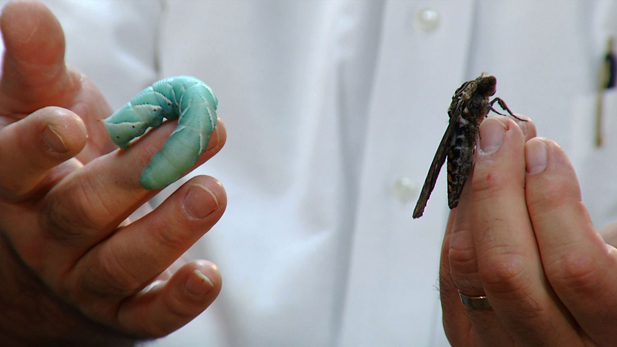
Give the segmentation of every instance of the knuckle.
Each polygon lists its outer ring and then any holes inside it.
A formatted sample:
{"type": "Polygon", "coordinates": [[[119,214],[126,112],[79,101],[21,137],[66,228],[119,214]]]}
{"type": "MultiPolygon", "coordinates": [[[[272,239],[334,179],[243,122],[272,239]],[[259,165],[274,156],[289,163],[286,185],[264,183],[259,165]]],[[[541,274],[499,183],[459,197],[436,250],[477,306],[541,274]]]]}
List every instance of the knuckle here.
{"type": "Polygon", "coordinates": [[[143,287],[143,283],[135,273],[127,260],[123,259],[113,251],[101,253],[101,257],[94,266],[89,267],[81,278],[83,287],[101,297],[122,297],[136,293],[143,287]]]}
{"type": "Polygon", "coordinates": [[[450,247],[448,251],[448,255],[452,274],[458,274],[462,275],[469,274],[474,274],[478,271],[475,248],[473,244],[473,239],[469,237],[465,237],[464,233],[469,233],[470,236],[472,231],[468,230],[456,231],[452,236],[450,242],[450,247]]]}
{"type": "Polygon", "coordinates": [[[104,199],[100,196],[100,192],[93,185],[89,180],[82,180],[77,184],[72,186],[60,193],[48,195],[45,200],[44,205],[41,211],[41,217],[42,229],[47,231],[54,238],[60,240],[65,240],[94,233],[99,232],[102,227],[108,225],[109,221],[115,219],[111,212],[104,203],[104,199]]]}
{"type": "Polygon", "coordinates": [[[47,234],[57,240],[62,241],[76,237],[80,234],[80,230],[84,227],[84,223],[80,220],[81,208],[79,204],[74,204],[72,199],[66,199],[55,194],[51,194],[46,200],[44,206],[41,211],[41,229],[47,232],[47,234]]]}
{"type": "Polygon", "coordinates": [[[526,278],[525,261],[521,255],[510,254],[501,256],[490,261],[490,265],[479,268],[479,275],[486,289],[492,293],[497,294],[504,294],[506,295],[520,293],[530,281],[526,278]]]}
{"type": "Polygon", "coordinates": [[[186,234],[183,230],[182,226],[178,225],[171,226],[167,223],[152,223],[151,228],[151,235],[155,240],[155,244],[159,245],[167,249],[174,250],[183,249],[186,243],[186,239],[185,238],[186,234]]]}
{"type": "Polygon", "coordinates": [[[607,267],[599,266],[593,257],[575,251],[564,256],[553,264],[547,267],[547,275],[551,283],[557,290],[575,292],[580,294],[584,294],[594,292],[599,288],[599,284],[605,280],[607,275],[607,267]]]}

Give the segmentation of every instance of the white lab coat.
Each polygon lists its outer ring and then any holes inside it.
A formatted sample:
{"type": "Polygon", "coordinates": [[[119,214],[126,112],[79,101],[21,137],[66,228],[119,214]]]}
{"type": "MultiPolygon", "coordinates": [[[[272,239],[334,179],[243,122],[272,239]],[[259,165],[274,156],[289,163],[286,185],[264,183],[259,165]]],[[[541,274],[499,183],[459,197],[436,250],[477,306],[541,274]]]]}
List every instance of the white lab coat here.
{"type": "Polygon", "coordinates": [[[575,164],[582,186],[584,199],[598,228],[617,218],[617,180],[612,177],[617,168],[617,99],[613,92],[606,92],[606,147],[593,148],[593,123],[598,69],[608,35],[617,34],[608,18],[617,18],[613,1],[475,1],[471,0],[443,1],[347,0],[315,1],[117,1],[75,1],[48,1],[63,24],[68,39],[67,60],[93,78],[116,109],[157,78],[189,73],[208,82],[219,98],[219,114],[228,128],[228,143],[221,153],[196,172],[220,178],[227,190],[230,205],[221,221],[188,252],[191,257],[213,259],[220,267],[225,282],[219,298],[205,313],[176,333],[151,345],[163,346],[448,346],[443,332],[438,291],[438,261],[447,212],[444,176],[438,183],[422,219],[413,220],[410,214],[448,120],[446,111],[455,88],[484,71],[498,76],[498,95],[507,101],[512,111],[532,117],[540,135],[554,139],[563,146],[575,164]]]}

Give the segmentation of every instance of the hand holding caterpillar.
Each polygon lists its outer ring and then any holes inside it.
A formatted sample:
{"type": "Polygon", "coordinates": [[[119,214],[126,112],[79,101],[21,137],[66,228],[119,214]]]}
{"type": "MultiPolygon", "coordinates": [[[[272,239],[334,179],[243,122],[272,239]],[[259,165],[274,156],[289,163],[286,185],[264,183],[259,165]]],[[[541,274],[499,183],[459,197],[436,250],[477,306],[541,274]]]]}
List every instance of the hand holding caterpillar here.
{"type": "Polygon", "coordinates": [[[164,144],[162,149],[153,156],[149,164],[143,169],[140,180],[141,185],[146,189],[160,189],[174,182],[194,166],[200,156],[205,150],[211,134],[217,123],[217,111],[218,100],[209,86],[200,80],[189,76],[179,76],[164,79],[156,82],[141,92],[123,107],[107,118],[104,122],[114,143],[124,150],[129,149],[129,142],[145,133],[148,128],[160,126],[164,119],[178,119],[178,124],[168,140],[164,144]]]}

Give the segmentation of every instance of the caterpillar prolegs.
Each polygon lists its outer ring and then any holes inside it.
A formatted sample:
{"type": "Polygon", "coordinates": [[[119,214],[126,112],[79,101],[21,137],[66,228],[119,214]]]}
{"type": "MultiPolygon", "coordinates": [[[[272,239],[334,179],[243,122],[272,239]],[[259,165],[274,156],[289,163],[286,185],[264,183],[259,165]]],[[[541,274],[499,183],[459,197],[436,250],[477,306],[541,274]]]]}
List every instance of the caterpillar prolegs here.
{"type": "Polygon", "coordinates": [[[176,181],[196,163],[200,155],[204,153],[211,134],[217,123],[217,111],[218,100],[209,86],[197,78],[186,76],[178,76],[164,79],[156,82],[138,94],[128,103],[105,120],[104,122],[114,143],[124,150],[128,149],[130,141],[144,134],[148,128],[160,126],[164,119],[178,119],[178,125],[169,138],[164,144],[162,149],[153,156],[149,164],[143,169],[140,180],[141,185],[146,189],[157,189],[162,188],[176,181]]]}

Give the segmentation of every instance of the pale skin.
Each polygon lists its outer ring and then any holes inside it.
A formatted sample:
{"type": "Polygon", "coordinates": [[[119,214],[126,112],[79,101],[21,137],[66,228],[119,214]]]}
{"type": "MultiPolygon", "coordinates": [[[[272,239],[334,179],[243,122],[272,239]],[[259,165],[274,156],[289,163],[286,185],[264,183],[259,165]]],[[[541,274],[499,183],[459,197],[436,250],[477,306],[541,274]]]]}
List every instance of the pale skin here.
{"type": "Polygon", "coordinates": [[[536,137],[536,130],[532,122],[522,123],[520,128],[512,119],[489,117],[481,126],[481,139],[473,176],[464,189],[458,208],[451,212],[442,249],[441,270],[441,295],[446,333],[453,346],[614,346],[617,339],[617,251],[609,244],[615,241],[615,226],[609,226],[599,233],[595,229],[581,200],[581,194],[575,173],[564,151],[552,140],[536,137]],[[469,310],[461,304],[457,289],[469,296],[487,295],[492,305],[492,310],[469,310]]]}
{"type": "MultiPolygon", "coordinates": [[[[141,170],[169,136],[175,124],[166,124],[147,135],[127,151],[116,150],[100,120],[110,115],[112,110],[92,82],[64,62],[64,35],[56,17],[43,5],[35,1],[11,2],[2,11],[0,25],[6,49],[0,85],[0,339],[4,346],[52,343],[71,345],[131,345],[135,340],[164,336],[180,328],[205,310],[220,292],[222,280],[217,265],[205,260],[182,262],[181,255],[212,227],[222,216],[227,202],[224,188],[216,179],[206,176],[193,177],[147,216],[133,222],[126,219],[134,210],[149,200],[157,191],[144,191],[139,182],[141,170]]],[[[197,165],[205,162],[221,149],[227,139],[224,124],[220,121],[197,165]]]]}

